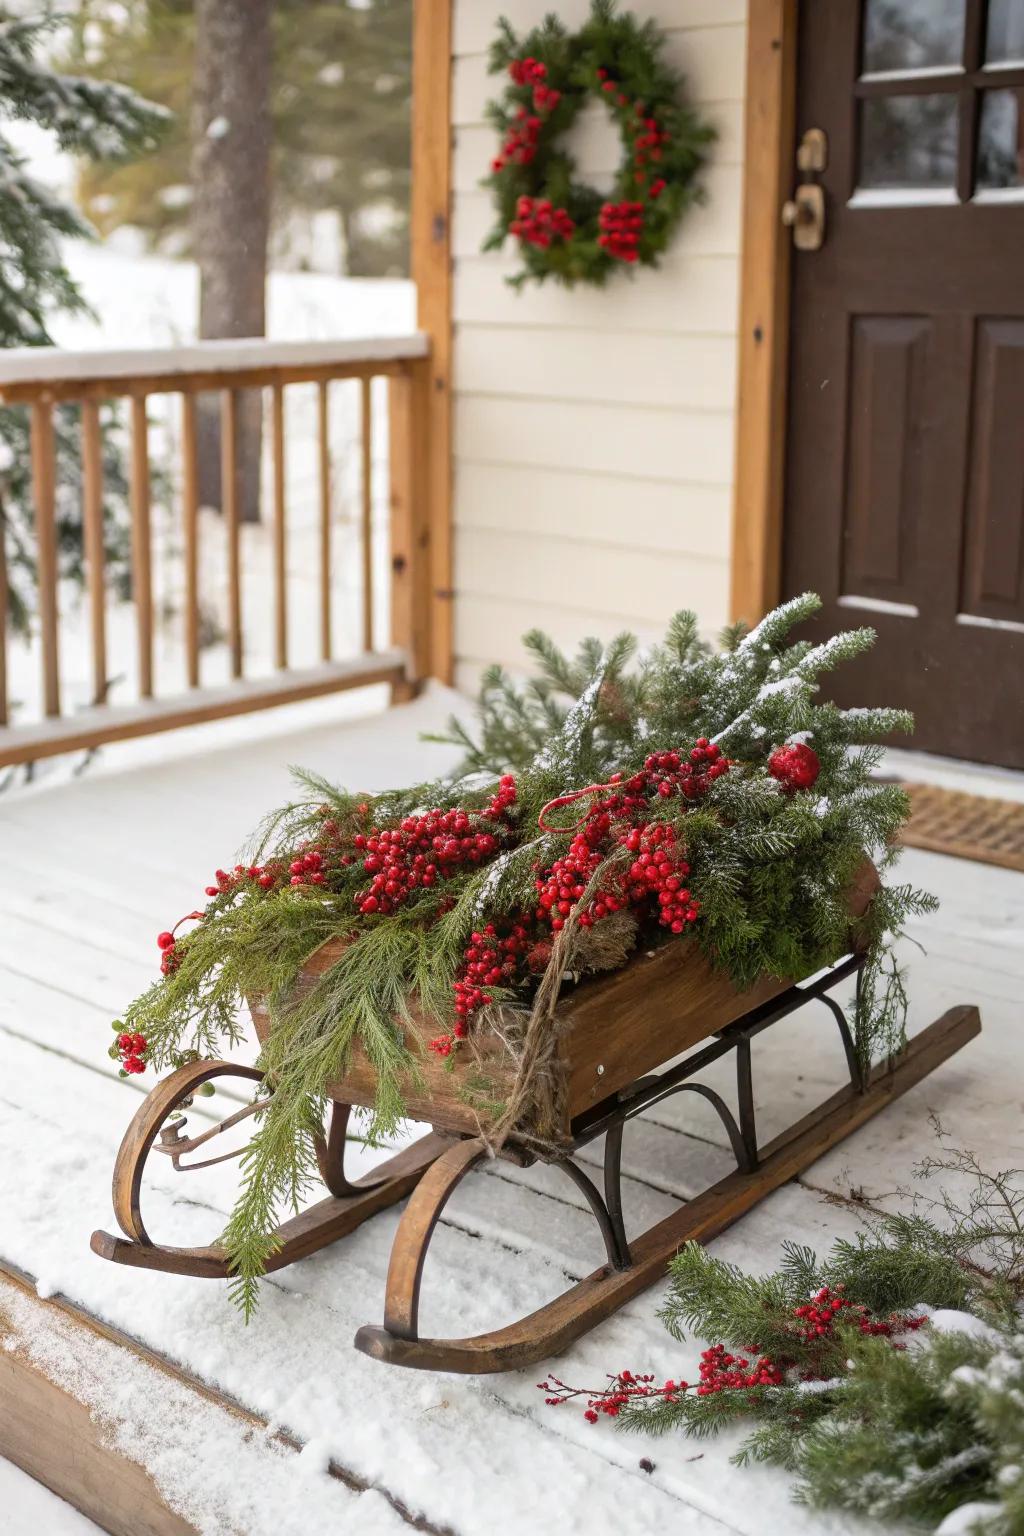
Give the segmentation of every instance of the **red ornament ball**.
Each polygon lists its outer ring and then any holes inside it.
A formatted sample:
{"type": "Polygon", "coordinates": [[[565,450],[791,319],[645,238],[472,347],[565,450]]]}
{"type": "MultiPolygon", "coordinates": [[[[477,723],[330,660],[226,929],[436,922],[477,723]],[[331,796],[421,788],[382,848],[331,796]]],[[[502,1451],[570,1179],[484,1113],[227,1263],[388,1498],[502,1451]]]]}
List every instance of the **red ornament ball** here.
{"type": "Polygon", "coordinates": [[[769,772],[788,790],[792,791],[809,789],[813,786],[820,772],[820,761],[814,750],[804,743],[794,742],[778,748],[772,753],[768,761],[769,772]]]}
{"type": "Polygon", "coordinates": [[[165,951],[173,947],[175,942],[173,934],[167,930],[159,934],[157,938],[157,944],[160,949],[165,951]]]}

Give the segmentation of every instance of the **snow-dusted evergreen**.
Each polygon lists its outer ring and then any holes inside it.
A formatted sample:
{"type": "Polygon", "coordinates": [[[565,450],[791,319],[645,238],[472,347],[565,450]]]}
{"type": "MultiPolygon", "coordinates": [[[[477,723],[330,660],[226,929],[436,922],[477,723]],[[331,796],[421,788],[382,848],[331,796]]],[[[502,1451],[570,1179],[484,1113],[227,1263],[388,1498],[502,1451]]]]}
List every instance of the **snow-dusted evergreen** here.
{"type": "MultiPolygon", "coordinates": [[[[53,133],[62,150],[94,160],[115,160],[141,152],[154,143],[167,114],[118,84],[61,74],[42,61],[41,54],[58,21],[47,15],[15,15],[0,3],[0,347],[51,345],[50,323],[57,312],[88,313],[86,300],[64,263],[61,240],[91,237],[92,230],[73,206],[36,180],[1,128],[4,120],[24,120],[53,133]]],[[[27,416],[23,410],[0,410],[0,522],[8,542],[10,617],[16,629],[28,630],[34,608],[34,546],[27,416]]],[[[65,407],[56,413],[58,536],[62,573],[77,576],[82,570],[79,494],[80,475],[76,409],[65,407]]],[[[104,466],[114,579],[125,542],[117,533],[113,512],[126,489],[117,456],[107,444],[104,466]]]]}

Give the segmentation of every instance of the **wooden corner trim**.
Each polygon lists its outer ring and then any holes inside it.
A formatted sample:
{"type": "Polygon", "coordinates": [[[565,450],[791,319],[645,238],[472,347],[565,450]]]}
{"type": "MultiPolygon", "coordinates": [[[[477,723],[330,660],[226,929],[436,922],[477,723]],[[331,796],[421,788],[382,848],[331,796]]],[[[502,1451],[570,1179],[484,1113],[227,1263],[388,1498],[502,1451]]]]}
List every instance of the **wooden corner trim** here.
{"type": "Polygon", "coordinates": [[[418,326],[430,335],[430,372],[426,403],[429,456],[427,475],[427,515],[429,531],[429,648],[428,673],[450,684],[453,673],[453,604],[436,596],[452,588],[451,428],[452,346],[451,249],[451,116],[452,0],[413,0],[412,196],[411,201],[411,275],[417,286],[418,326]]]}
{"type": "Polygon", "coordinates": [[[797,0],[750,0],[747,41],[739,352],[730,603],[732,618],[756,621],[779,600],[781,580],[790,291],[790,234],[781,223],[781,208],[792,186],[796,98],[797,0]]]}

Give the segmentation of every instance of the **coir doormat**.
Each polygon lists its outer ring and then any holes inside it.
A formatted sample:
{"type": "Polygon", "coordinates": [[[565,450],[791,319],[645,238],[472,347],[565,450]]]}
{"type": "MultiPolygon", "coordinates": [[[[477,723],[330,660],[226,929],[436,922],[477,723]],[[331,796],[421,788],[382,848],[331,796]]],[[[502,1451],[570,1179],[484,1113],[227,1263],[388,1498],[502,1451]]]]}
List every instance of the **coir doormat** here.
{"type": "Polygon", "coordinates": [[[1024,804],[972,795],[929,785],[903,783],[911,801],[911,815],[900,836],[905,845],[999,866],[1024,872],[1024,804]]]}

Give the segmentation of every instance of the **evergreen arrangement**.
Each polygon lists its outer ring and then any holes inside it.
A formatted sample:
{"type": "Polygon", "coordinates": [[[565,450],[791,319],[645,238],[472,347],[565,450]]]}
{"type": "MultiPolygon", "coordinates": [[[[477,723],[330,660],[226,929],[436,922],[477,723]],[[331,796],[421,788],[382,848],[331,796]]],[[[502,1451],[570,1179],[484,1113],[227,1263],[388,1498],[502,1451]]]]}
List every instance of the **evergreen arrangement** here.
{"type": "Polygon", "coordinates": [[[991,1173],[967,1150],[947,1146],[917,1170],[923,1176],[952,1172],[968,1194],[924,1202],[917,1196],[906,1214],[866,1216],[867,1227],[853,1239],[839,1241],[822,1261],[808,1248],[786,1243],[781,1269],[767,1276],[751,1276],[691,1243],[672,1261],[669,1298],[662,1316],[672,1336],[725,1340],[702,1351],[696,1381],[668,1380],[622,1370],[594,1391],[572,1387],[555,1378],[541,1384],[551,1405],[580,1402],[590,1423],[609,1416],[625,1429],[706,1437],[736,1423],[754,1426],[733,1460],[777,1464],[795,1475],[797,1500],[819,1508],[839,1507],[868,1518],[961,1536],[1019,1536],[1024,1526],[1024,1340],[1020,1311],[1024,1290],[1024,1187],[1020,1169],[991,1173]]]}
{"type": "MultiPolygon", "coordinates": [[[[53,133],[61,149],[97,162],[111,162],[151,148],[164,124],[166,114],[121,85],[56,72],[38,56],[59,22],[50,15],[15,15],[0,3],[0,119],[29,121],[53,133]]],[[[32,177],[24,160],[0,131],[0,347],[51,345],[50,324],[54,313],[87,314],[89,307],[62,258],[61,239],[91,237],[93,231],[74,207],[32,177]]],[[[27,634],[35,605],[35,546],[27,411],[19,408],[0,410],[0,534],[7,533],[8,614],[14,630],[27,634]]],[[[80,581],[83,575],[80,492],[79,409],[65,406],[55,411],[55,444],[57,460],[57,535],[61,574],[80,581]]],[[[105,526],[110,578],[123,589],[127,581],[128,545],[126,526],[127,483],[116,447],[107,431],[104,441],[105,526]]],[[[110,410],[103,412],[104,426],[110,426],[110,410]]]]}
{"type": "Polygon", "coordinates": [[[484,183],[493,190],[497,218],[483,250],[499,249],[509,236],[516,240],[523,267],[509,279],[512,286],[551,278],[570,287],[582,282],[603,286],[612,274],[637,264],[656,267],[685,213],[700,197],[698,178],[715,132],[685,104],[682,78],[664,59],[664,37],[654,23],[616,12],[615,0],[592,0],[590,17],[577,33],[569,33],[553,13],[520,39],[504,17],[490,55],[490,72],[508,76],[503,96],[487,105],[487,117],[502,139],[484,183]],[[622,138],[622,157],[610,195],[577,179],[576,163],[563,142],[585,107],[597,99],[608,109],[622,138]]]}
{"type": "MultiPolygon", "coordinates": [[[[802,978],[849,950],[851,924],[846,895],[866,854],[878,864],[883,885],[856,928],[870,955],[854,1026],[863,1061],[894,1053],[903,1041],[905,995],[887,945],[908,913],[929,909],[931,898],[888,877],[897,854],[891,842],[908,808],[901,789],[872,779],[882,737],[911,725],[906,713],[885,709],[842,710],[817,698],[821,676],[873,643],[870,629],[845,633],[817,646],[788,636],[821,605],[810,593],[784,605],[751,631],[734,626],[716,652],[700,640],[695,615],[679,613],[662,644],[641,652],[629,634],[604,647],[588,640],[572,661],[539,634],[527,638],[540,672],[522,684],[493,669],[483,683],[478,737],[452,722],[449,738],[465,746],[466,761],[454,779],[368,796],[299,774],[300,797],[270,818],[240,864],[217,871],[192,928],[160,934],[162,978],[129,1008],[111,1051],[130,1075],[239,1042],[243,998],[266,996],[272,1027],[259,1061],[274,1091],[242,1163],[244,1186],[225,1236],[242,1304],[249,1310],[281,1213],[298,1199],[316,1168],[313,1138],[324,1122],[326,1084],[339,1079],[357,1042],[376,1068],[378,1090],[367,1133],[372,1139],[394,1135],[421,1061],[409,1009],[438,1021],[430,1049],[449,1060],[492,1027],[513,1050],[545,1028],[560,994],[582,976],[623,964],[638,943],[694,942],[742,988],[763,975],[802,978]],[[310,987],[294,988],[302,964],[326,941],[344,938],[337,962],[310,987]]],[[[530,1122],[529,1093],[496,1114],[496,1139],[530,1122]]]]}

